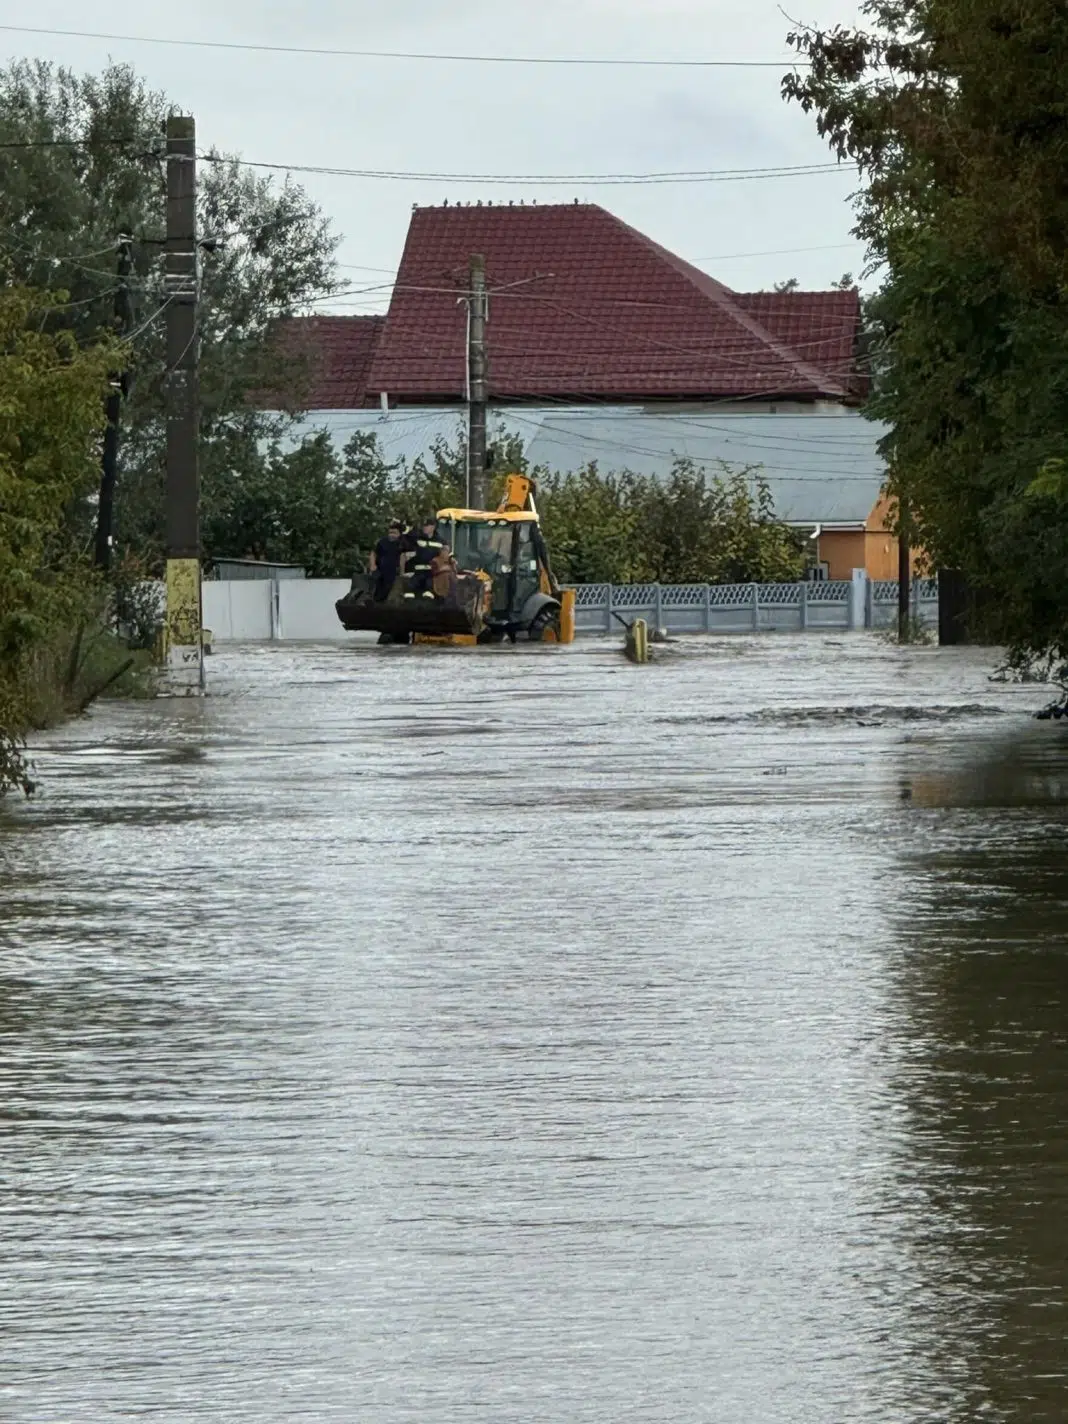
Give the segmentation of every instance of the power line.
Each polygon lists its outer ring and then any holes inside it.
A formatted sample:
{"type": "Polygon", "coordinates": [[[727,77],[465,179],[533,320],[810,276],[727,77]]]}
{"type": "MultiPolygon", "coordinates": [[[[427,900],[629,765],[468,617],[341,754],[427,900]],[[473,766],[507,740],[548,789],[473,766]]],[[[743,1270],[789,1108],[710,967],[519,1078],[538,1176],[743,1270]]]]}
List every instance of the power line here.
{"type": "Polygon", "coordinates": [[[126,342],[131,343],[139,337],[163,315],[174,300],[174,296],[168,296],[160,307],[124,338],[126,342]]]}
{"type": "MultiPolygon", "coordinates": [[[[853,484],[872,486],[885,479],[885,469],[869,473],[843,472],[836,474],[819,474],[806,467],[768,464],[761,460],[744,461],[745,468],[753,472],[767,471],[784,477],[792,483],[843,486],[853,484]]],[[[418,436],[433,429],[436,422],[433,417],[422,415],[410,418],[420,429],[395,430],[386,435],[395,416],[382,421],[382,429],[372,429],[371,424],[372,411],[368,411],[368,420],[342,425],[317,425],[311,420],[305,420],[309,433],[322,429],[331,437],[363,431],[372,434],[381,446],[418,436]]],[[[708,464],[720,462],[720,456],[689,457],[672,450],[655,449],[622,441],[576,434],[573,438],[600,450],[612,449],[627,455],[636,455],[657,460],[691,459],[696,467],[709,474],[708,464]]],[[[537,421],[513,411],[503,412],[495,408],[491,414],[502,419],[506,434],[517,433],[523,438],[522,432],[508,431],[507,422],[510,418],[534,432],[526,440],[528,447],[539,434],[568,437],[571,433],[543,421],[537,421]]],[[[722,459],[727,466],[744,464],[741,460],[722,459]]],[[[462,412],[456,411],[457,427],[462,430],[462,412]]]]}
{"type": "MultiPolygon", "coordinates": [[[[775,421],[778,417],[762,412],[722,412],[721,407],[738,405],[741,396],[725,396],[702,402],[702,412],[674,412],[669,416],[672,431],[680,431],[685,440],[688,430],[704,434],[729,434],[743,448],[766,449],[779,456],[790,454],[790,446],[810,446],[803,453],[821,461],[846,461],[853,469],[840,469],[834,474],[814,474],[810,466],[768,465],[764,467],[803,480],[825,483],[872,482],[886,471],[857,472],[855,466],[872,457],[882,462],[875,449],[876,434],[865,440],[858,430],[855,454],[829,448],[849,441],[827,434],[809,437],[783,432],[780,437],[765,430],[749,431],[743,428],[755,419],[775,421]],[[700,415],[737,421],[742,428],[736,431],[701,419],[700,415]],[[764,442],[781,438],[787,444],[785,449],[764,442]]],[[[648,422],[648,411],[619,411],[618,403],[608,398],[588,399],[587,406],[599,408],[578,410],[570,398],[533,391],[512,393],[551,409],[539,411],[529,405],[493,404],[492,416],[506,426],[509,419],[553,435],[660,458],[673,452],[573,429],[575,418],[580,415],[597,420],[610,419],[615,426],[629,419],[648,422]],[[554,413],[569,420],[569,428],[552,425],[554,413]]],[[[332,435],[375,427],[375,433],[382,429],[434,420],[425,407],[406,409],[402,405],[383,416],[374,411],[318,410],[319,417],[327,417],[332,435]],[[329,417],[357,415],[356,423],[335,424],[329,417]]],[[[811,412],[803,417],[806,423],[842,420],[842,416],[811,412]]],[[[773,399],[782,398],[777,388],[769,388],[762,396],[773,399]]],[[[463,408],[452,410],[458,423],[462,424],[463,408]]],[[[697,461],[720,458],[707,454],[696,457],[697,461]]],[[[392,439],[403,439],[404,432],[399,430],[392,439]]],[[[310,416],[306,412],[301,423],[307,423],[310,416]]]]}
{"type": "Polygon", "coordinates": [[[747,252],[740,252],[688,259],[693,264],[771,256],[788,255],[858,248],[861,244],[856,242],[815,246],[747,252]]]}
{"type": "Polygon", "coordinates": [[[566,186],[572,185],[601,186],[617,186],[746,181],[821,174],[848,171],[856,174],[855,166],[839,162],[802,165],[784,165],[761,169],[713,170],[688,170],[624,174],[484,174],[352,169],[328,166],[246,160],[213,153],[199,154],[201,161],[216,163],[234,163],[248,168],[372,180],[421,182],[461,182],[491,185],[566,186]]]}
{"type": "Polygon", "coordinates": [[[251,42],[232,42],[124,34],[0,24],[0,31],[15,33],[219,50],[342,58],[359,58],[406,61],[499,65],[625,68],[785,68],[808,67],[810,62],[791,56],[776,60],[698,59],[504,55],[494,54],[440,53],[276,45],[251,42]]]}
{"type": "Polygon", "coordinates": [[[391,276],[396,275],[398,268],[385,269],[362,264],[342,263],[336,263],[335,265],[343,269],[385,274],[391,276]]]}
{"type": "Polygon", "coordinates": [[[97,292],[88,297],[61,303],[51,303],[43,305],[41,309],[48,312],[65,311],[92,305],[113,295],[120,289],[114,284],[111,288],[97,292]]]}
{"type": "Polygon", "coordinates": [[[38,149],[91,147],[95,145],[117,146],[130,145],[146,142],[129,137],[116,138],[118,137],[95,136],[90,139],[62,139],[12,140],[0,142],[0,150],[33,150],[38,149]]]}
{"type": "MultiPolygon", "coordinates": [[[[749,251],[690,258],[686,259],[693,265],[705,262],[712,262],[749,259],[770,256],[802,254],[817,252],[852,249],[858,248],[861,244],[853,242],[769,250],[749,251]]],[[[393,276],[397,274],[397,267],[387,269],[368,265],[339,262],[337,266],[342,269],[377,273],[393,276]]]]}
{"type": "MultiPolygon", "coordinates": [[[[521,424],[533,427],[536,431],[578,440],[596,447],[617,449],[625,453],[643,455],[649,458],[662,459],[668,455],[679,458],[676,453],[597,436],[590,436],[553,426],[547,421],[535,421],[511,411],[510,416],[521,424]]],[[[853,482],[871,483],[882,477],[882,473],[869,475],[843,472],[835,475],[816,475],[804,467],[772,465],[760,461],[760,468],[792,476],[799,482],[834,484],[853,482]]]]}
{"type": "MultiPolygon", "coordinates": [[[[331,166],[250,160],[231,155],[209,152],[197,155],[201,161],[217,164],[229,164],[272,171],[308,173],[313,175],[396,181],[443,182],[564,186],[575,184],[604,186],[720,182],[803,176],[843,171],[857,172],[856,166],[839,161],[742,169],[656,171],[633,173],[519,174],[492,174],[349,169],[331,166]]],[[[91,139],[64,139],[0,141],[0,151],[20,151],[55,148],[79,148],[97,145],[136,145],[139,141],[129,137],[115,138],[95,136],[91,139]]],[[[702,258],[695,261],[708,261],[747,256],[779,255],[778,253],[730,254],[722,258],[702,258]]],[[[825,250],[819,248],[781,249],[783,253],[825,250]]],[[[366,268],[362,270],[389,270],[366,268]]]]}

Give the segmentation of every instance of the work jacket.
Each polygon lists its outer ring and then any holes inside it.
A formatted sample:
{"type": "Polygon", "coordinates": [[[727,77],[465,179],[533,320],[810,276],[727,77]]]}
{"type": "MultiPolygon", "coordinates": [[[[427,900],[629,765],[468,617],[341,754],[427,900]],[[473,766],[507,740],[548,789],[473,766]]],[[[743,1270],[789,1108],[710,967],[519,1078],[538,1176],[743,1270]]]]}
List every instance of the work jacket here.
{"type": "Polygon", "coordinates": [[[412,554],[407,566],[407,572],[412,573],[428,573],[433,560],[442,549],[442,541],[435,536],[428,537],[420,531],[411,536],[408,547],[412,554]]]}

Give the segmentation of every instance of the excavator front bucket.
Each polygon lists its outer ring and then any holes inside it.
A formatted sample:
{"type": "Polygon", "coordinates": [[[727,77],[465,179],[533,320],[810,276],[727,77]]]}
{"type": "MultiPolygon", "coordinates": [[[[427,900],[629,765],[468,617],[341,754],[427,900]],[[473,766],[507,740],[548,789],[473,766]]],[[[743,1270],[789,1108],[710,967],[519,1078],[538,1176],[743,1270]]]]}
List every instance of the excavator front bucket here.
{"type": "Polygon", "coordinates": [[[478,636],[484,628],[483,611],[486,585],[478,578],[458,578],[449,597],[406,597],[405,580],[399,578],[385,600],[376,602],[366,577],[357,575],[349,592],[334,605],[342,625],[349,631],[374,631],[404,642],[412,635],[419,634],[435,637],[462,635],[478,636]]]}

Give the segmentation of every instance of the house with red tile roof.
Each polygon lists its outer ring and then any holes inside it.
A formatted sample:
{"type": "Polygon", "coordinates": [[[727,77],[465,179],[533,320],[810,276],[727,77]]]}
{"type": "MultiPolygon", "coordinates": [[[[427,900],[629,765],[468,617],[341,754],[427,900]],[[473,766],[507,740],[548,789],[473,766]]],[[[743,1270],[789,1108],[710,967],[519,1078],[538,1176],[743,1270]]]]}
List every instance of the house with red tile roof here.
{"type": "Polygon", "coordinates": [[[466,375],[466,294],[471,253],[484,253],[489,301],[489,393],[496,403],[821,400],[856,404],[864,393],[856,358],[861,315],[856,291],[737,294],[597,205],[453,206],[414,210],[387,316],[381,317],[317,317],[301,319],[302,336],[320,346],[321,363],[308,403],[314,409],[369,406],[451,403],[464,399],[466,375]]]}
{"type": "MultiPolygon", "coordinates": [[[[410,457],[412,444],[461,413],[466,395],[467,293],[471,254],[484,255],[488,303],[488,397],[499,419],[529,438],[531,459],[539,442],[550,466],[572,468],[588,463],[666,474],[680,454],[715,468],[719,461],[764,468],[781,518],[818,530],[821,558],[830,577],[850,576],[846,564],[872,532],[881,548],[882,517],[875,515],[885,471],[875,448],[881,431],[858,414],[866,391],[857,291],[737,293],[597,205],[450,205],[415,209],[386,316],[314,316],[288,322],[284,338],[310,362],[307,426],[349,433],[365,426],[410,457]]],[[[882,557],[871,574],[891,578],[893,571],[882,557]]]]}

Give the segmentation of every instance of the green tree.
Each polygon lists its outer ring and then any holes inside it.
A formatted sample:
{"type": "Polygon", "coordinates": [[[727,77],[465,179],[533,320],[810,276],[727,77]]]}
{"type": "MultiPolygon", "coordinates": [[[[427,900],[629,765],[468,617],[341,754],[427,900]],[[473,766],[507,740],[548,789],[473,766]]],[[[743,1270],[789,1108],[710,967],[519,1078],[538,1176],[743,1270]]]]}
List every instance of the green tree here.
{"type": "Polygon", "coordinates": [[[873,266],[885,264],[885,282],[869,306],[875,383],[869,413],[892,426],[882,447],[890,465],[890,486],[916,543],[922,543],[935,564],[962,569],[987,594],[989,631],[1025,652],[1068,656],[1068,490],[1051,474],[1068,455],[1068,190],[1064,183],[1068,105],[1068,10],[1049,0],[868,0],[866,30],[799,31],[789,37],[811,66],[784,79],[785,95],[815,114],[818,128],[841,158],[855,161],[867,181],[857,200],[857,235],[867,242],[873,266]]]}
{"type": "Polygon", "coordinates": [[[26,783],[25,767],[18,750],[29,715],[28,682],[34,660],[57,630],[76,621],[85,587],[83,567],[65,524],[71,503],[92,488],[97,476],[97,443],[103,427],[103,402],[109,370],[117,355],[109,342],[81,348],[70,331],[48,331],[46,319],[63,301],[63,293],[46,294],[12,285],[0,288],[0,791],[26,783]]]}
{"type": "Polygon", "coordinates": [[[361,432],[354,436],[340,457],[325,433],[313,436],[288,449],[275,442],[265,449],[235,446],[235,459],[244,458],[204,485],[203,542],[207,558],[248,557],[302,565],[311,577],[349,576],[362,566],[400,502],[397,485],[404,473],[382,459],[374,436],[361,432]]]}
{"type": "Polygon", "coordinates": [[[646,569],[639,528],[640,512],[635,494],[640,482],[631,474],[601,474],[594,462],[584,469],[566,474],[543,477],[539,484],[538,499],[539,511],[557,577],[568,583],[624,583],[644,581],[646,569]]]}
{"type": "MultiPolygon", "coordinates": [[[[117,509],[119,542],[151,556],[162,551],[165,342],[161,258],[165,221],[165,182],[161,156],[168,98],[150,89],[127,66],[111,65],[100,75],[80,76],[50,64],[21,62],[0,71],[0,213],[0,249],[17,279],[41,287],[63,288],[70,294],[66,305],[52,309],[49,325],[71,329],[83,342],[112,322],[118,238],[125,232],[135,237],[133,391],[124,416],[117,509]]],[[[298,409],[310,374],[307,363],[271,340],[276,322],[340,288],[333,262],[337,241],[324,217],[299,186],[254,173],[235,160],[211,152],[199,168],[198,224],[201,241],[201,467],[206,484],[255,467],[258,448],[283,434],[288,421],[252,409],[254,393],[270,389],[283,410],[298,409]]]]}
{"type": "Polygon", "coordinates": [[[805,560],[801,538],[774,518],[770,491],[757,470],[733,471],[724,466],[714,476],[687,460],[678,460],[669,479],[662,481],[626,472],[602,475],[595,465],[571,474],[543,477],[539,485],[539,508],[558,576],[569,582],[612,582],[711,583],[792,581],[802,576],[805,560]]]}

